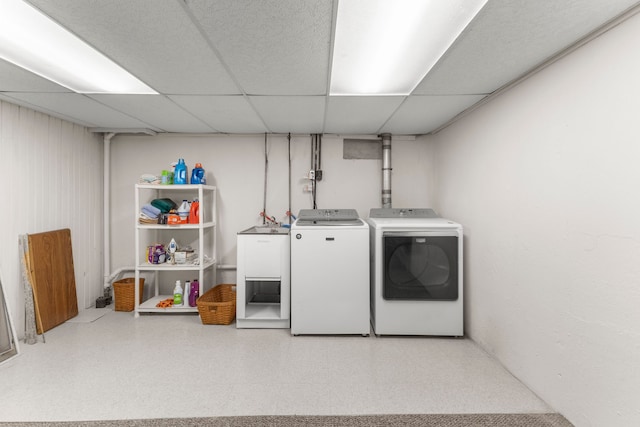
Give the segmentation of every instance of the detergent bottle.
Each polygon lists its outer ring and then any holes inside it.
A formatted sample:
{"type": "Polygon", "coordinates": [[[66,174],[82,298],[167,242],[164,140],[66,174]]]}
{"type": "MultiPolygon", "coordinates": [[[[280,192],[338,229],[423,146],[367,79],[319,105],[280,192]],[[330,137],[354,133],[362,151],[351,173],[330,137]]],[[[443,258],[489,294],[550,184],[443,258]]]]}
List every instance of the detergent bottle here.
{"type": "Polygon", "coordinates": [[[177,280],[175,286],[173,294],[174,298],[173,306],[182,306],[183,304],[183,291],[182,289],[180,280],[177,280]]]}
{"type": "Polygon", "coordinates": [[[186,224],[188,221],[191,209],[189,203],[186,199],[184,199],[178,209],[177,212],[180,218],[180,223],[186,224]]]}
{"type": "Polygon", "coordinates": [[[173,182],[173,184],[187,184],[187,167],[185,163],[183,158],[180,158],[177,163],[175,167],[175,172],[173,182]]]}
{"type": "Polygon", "coordinates": [[[206,184],[206,175],[201,163],[196,163],[195,167],[192,171],[191,180],[191,184],[206,184]]]}
{"type": "Polygon", "coordinates": [[[191,282],[191,287],[189,295],[188,303],[190,307],[196,307],[197,303],[197,300],[199,296],[199,283],[197,279],[196,279],[191,282]]]}
{"type": "Polygon", "coordinates": [[[188,223],[193,224],[199,224],[200,221],[199,216],[199,203],[198,199],[194,199],[191,203],[189,212],[188,223]]]}

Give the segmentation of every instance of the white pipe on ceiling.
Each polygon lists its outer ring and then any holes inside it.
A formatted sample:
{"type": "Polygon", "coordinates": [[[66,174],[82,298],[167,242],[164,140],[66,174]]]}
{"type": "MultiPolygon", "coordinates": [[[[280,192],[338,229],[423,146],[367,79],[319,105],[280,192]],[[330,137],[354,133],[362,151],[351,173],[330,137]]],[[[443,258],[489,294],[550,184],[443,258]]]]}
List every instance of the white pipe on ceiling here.
{"type": "Polygon", "coordinates": [[[108,281],[111,269],[110,250],[110,146],[111,140],[116,134],[112,132],[110,133],[105,133],[103,137],[104,144],[103,145],[103,160],[104,164],[103,169],[103,267],[104,287],[110,286],[108,281]]]}
{"type": "Polygon", "coordinates": [[[125,133],[144,134],[154,136],[156,132],[149,129],[126,129],[122,131],[112,130],[105,128],[89,128],[90,131],[96,133],[103,133],[103,170],[103,266],[103,292],[109,289],[112,283],[122,272],[135,271],[135,267],[122,267],[111,273],[110,246],[110,163],[110,151],[111,139],[118,133],[125,133]]]}

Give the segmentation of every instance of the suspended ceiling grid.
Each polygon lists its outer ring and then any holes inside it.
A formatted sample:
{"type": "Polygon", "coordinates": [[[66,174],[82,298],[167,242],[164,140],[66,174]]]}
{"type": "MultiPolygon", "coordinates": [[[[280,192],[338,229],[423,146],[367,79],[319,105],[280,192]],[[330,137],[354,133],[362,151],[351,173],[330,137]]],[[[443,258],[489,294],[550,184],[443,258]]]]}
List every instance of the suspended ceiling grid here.
{"type": "Polygon", "coordinates": [[[389,96],[337,97],[328,95],[333,34],[338,0],[55,0],[28,0],[35,6],[109,57],[157,91],[160,95],[85,95],[76,93],[4,61],[0,60],[0,99],[35,109],[91,128],[128,129],[148,129],[158,132],[200,133],[263,133],[410,134],[427,134],[441,127],[458,115],[627,11],[638,6],[638,0],[491,0],[443,57],[409,96],[389,96]]]}

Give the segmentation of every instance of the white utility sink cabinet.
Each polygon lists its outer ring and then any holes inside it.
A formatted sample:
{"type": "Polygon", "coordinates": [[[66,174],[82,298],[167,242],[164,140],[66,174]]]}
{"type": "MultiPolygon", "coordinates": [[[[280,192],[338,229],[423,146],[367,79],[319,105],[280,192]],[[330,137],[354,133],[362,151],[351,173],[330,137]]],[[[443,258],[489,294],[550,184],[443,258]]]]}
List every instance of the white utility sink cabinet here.
{"type": "Polygon", "coordinates": [[[290,242],[289,229],[277,227],[258,226],[239,232],[237,238],[236,328],[290,328],[290,242]]]}

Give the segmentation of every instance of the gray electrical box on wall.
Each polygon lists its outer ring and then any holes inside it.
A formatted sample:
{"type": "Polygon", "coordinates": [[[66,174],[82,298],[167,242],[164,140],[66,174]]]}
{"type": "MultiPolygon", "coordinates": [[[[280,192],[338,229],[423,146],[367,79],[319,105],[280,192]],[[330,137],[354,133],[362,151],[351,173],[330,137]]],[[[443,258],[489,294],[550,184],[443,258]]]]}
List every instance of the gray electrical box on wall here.
{"type": "Polygon", "coordinates": [[[343,139],[343,159],[381,159],[382,157],[381,140],[375,139],[343,139]]]}

